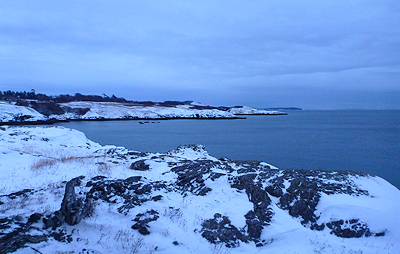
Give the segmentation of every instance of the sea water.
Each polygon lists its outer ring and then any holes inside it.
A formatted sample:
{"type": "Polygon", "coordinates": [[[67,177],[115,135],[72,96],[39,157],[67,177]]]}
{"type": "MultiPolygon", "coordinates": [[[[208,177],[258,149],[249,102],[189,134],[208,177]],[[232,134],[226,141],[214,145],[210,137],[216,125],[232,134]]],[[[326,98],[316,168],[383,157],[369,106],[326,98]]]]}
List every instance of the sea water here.
{"type": "Polygon", "coordinates": [[[184,144],[202,144],[211,155],[218,158],[225,157],[235,160],[261,160],[283,169],[354,170],[379,175],[400,188],[400,111],[372,111],[368,110],[340,111],[288,111],[288,115],[270,116],[249,116],[245,119],[229,120],[192,120],[144,121],[99,121],[61,123],[57,124],[85,132],[88,138],[103,145],[112,144],[143,152],[165,152],[184,144]]]}

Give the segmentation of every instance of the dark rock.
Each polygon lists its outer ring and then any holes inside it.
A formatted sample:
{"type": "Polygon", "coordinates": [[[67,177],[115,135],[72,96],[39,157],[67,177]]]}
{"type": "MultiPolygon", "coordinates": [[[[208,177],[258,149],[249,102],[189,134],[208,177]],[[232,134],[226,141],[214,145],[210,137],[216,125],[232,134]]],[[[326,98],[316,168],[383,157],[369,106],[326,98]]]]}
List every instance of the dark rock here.
{"type": "MultiPolygon", "coordinates": [[[[270,206],[271,204],[271,200],[269,197],[267,192],[263,189],[260,181],[255,181],[258,175],[248,168],[245,172],[247,173],[238,177],[231,177],[230,179],[231,187],[236,188],[240,190],[245,190],[250,202],[254,203],[253,204],[253,210],[248,212],[245,216],[246,220],[247,230],[248,235],[252,240],[256,240],[260,238],[262,231],[264,227],[270,224],[273,214],[273,212],[270,206]]],[[[246,165],[258,165],[253,162],[251,163],[246,163],[246,165]]]]}
{"type": "Polygon", "coordinates": [[[151,200],[156,201],[158,201],[162,199],[164,197],[162,195],[159,195],[152,197],[151,200]]]}
{"type": "Polygon", "coordinates": [[[150,233],[150,232],[146,227],[142,227],[138,229],[138,232],[143,235],[149,235],[150,233]]]}
{"type": "Polygon", "coordinates": [[[348,238],[359,238],[365,236],[365,237],[376,236],[381,236],[385,235],[385,232],[373,233],[370,230],[367,224],[365,223],[360,222],[359,219],[353,219],[349,220],[343,220],[331,221],[325,225],[330,229],[331,229],[331,234],[333,234],[339,237],[348,238]]]}
{"type": "Polygon", "coordinates": [[[178,245],[180,244],[176,241],[174,241],[173,243],[174,245],[178,245]]]}
{"type": "Polygon", "coordinates": [[[62,106],[61,108],[67,113],[71,113],[75,114],[79,116],[85,115],[86,113],[90,111],[90,108],[73,108],[66,106],[62,106]]]}
{"type": "Polygon", "coordinates": [[[19,249],[26,247],[26,244],[31,243],[37,243],[47,241],[49,237],[45,233],[41,234],[31,235],[29,232],[33,230],[37,232],[41,229],[36,227],[32,227],[30,223],[25,224],[20,221],[25,221],[26,218],[20,218],[17,216],[11,216],[13,217],[8,217],[0,219],[0,229],[7,229],[0,233],[0,254],[10,253],[14,252],[19,249]]]}
{"type": "Polygon", "coordinates": [[[168,187],[163,182],[159,181],[158,182],[146,183],[146,178],[139,176],[133,176],[126,179],[107,180],[105,179],[101,181],[92,182],[90,185],[92,187],[88,193],[86,199],[92,200],[96,200],[101,199],[109,203],[115,203],[117,199],[116,198],[117,196],[122,198],[123,201],[119,201],[123,204],[116,209],[121,213],[126,214],[130,211],[129,210],[146,202],[152,200],[151,193],[154,190],[164,189],[168,187]]]}
{"type": "Polygon", "coordinates": [[[69,235],[67,234],[65,229],[60,229],[60,230],[52,232],[51,232],[50,236],[51,236],[56,240],[60,242],[71,243],[73,239],[72,240],[72,235],[69,235]]]}
{"type": "Polygon", "coordinates": [[[272,185],[270,185],[266,187],[266,191],[272,196],[277,197],[281,197],[283,194],[284,185],[283,184],[283,180],[282,182],[276,183],[272,185]]]}
{"type": "Polygon", "coordinates": [[[131,184],[135,182],[139,182],[142,178],[142,176],[134,176],[130,177],[124,180],[124,183],[129,184],[131,184]]]}
{"type": "Polygon", "coordinates": [[[149,184],[145,184],[147,185],[142,185],[141,188],[136,189],[134,192],[135,193],[140,195],[143,194],[147,194],[151,192],[152,188],[153,187],[149,184]]]}
{"type": "Polygon", "coordinates": [[[213,219],[206,220],[202,224],[201,235],[210,242],[215,244],[220,243],[224,243],[226,247],[236,247],[240,245],[240,242],[248,242],[250,238],[246,236],[241,232],[234,226],[232,225],[230,220],[225,216],[220,215],[222,214],[216,213],[213,219]]]}
{"type": "MultiPolygon", "coordinates": [[[[194,161],[186,161],[182,163],[178,167],[171,163],[171,166],[176,166],[171,169],[171,171],[177,173],[178,177],[176,184],[176,188],[184,192],[191,192],[192,194],[205,196],[212,189],[206,186],[204,182],[208,179],[214,180],[224,174],[212,172],[211,168],[217,168],[228,172],[232,172],[234,170],[227,164],[223,164],[219,161],[203,160],[196,160],[194,161]]],[[[191,149],[196,150],[201,149],[201,147],[196,146],[191,149]]]]}
{"type": "Polygon", "coordinates": [[[145,171],[150,169],[149,165],[144,162],[147,160],[140,160],[135,162],[130,165],[130,169],[134,170],[145,171]]]}
{"type": "Polygon", "coordinates": [[[317,184],[314,180],[307,177],[299,177],[292,180],[288,189],[287,188],[287,193],[283,194],[280,198],[280,203],[281,208],[289,210],[289,214],[294,217],[298,217],[302,218],[302,224],[315,223],[318,219],[314,212],[315,210],[320,198],[319,188],[317,184]]]}
{"type": "Polygon", "coordinates": [[[210,176],[210,178],[213,182],[214,181],[219,178],[227,174],[222,173],[218,173],[212,172],[210,176]]]}
{"type": "Polygon", "coordinates": [[[290,215],[294,217],[301,218],[301,223],[313,230],[323,230],[325,226],[322,224],[317,224],[318,216],[314,214],[322,193],[329,195],[333,194],[362,195],[368,195],[368,192],[359,188],[349,179],[348,175],[363,175],[360,173],[346,171],[340,172],[312,170],[282,170],[278,176],[273,176],[269,180],[269,185],[266,189],[270,195],[279,197],[279,201],[278,206],[283,209],[288,210],[290,215]],[[288,188],[285,191],[284,181],[290,184],[288,188]]]}
{"type": "Polygon", "coordinates": [[[13,117],[13,122],[25,122],[27,120],[32,118],[32,116],[30,115],[25,115],[19,114],[13,117]]]}
{"type": "Polygon", "coordinates": [[[28,197],[29,195],[29,194],[33,193],[33,189],[26,189],[16,192],[6,195],[8,198],[13,199],[14,199],[20,196],[28,197]]]}
{"type": "Polygon", "coordinates": [[[45,224],[45,228],[51,228],[54,230],[65,222],[63,214],[62,215],[61,211],[57,211],[43,218],[43,223],[45,224]]]}
{"type": "Polygon", "coordinates": [[[136,222],[131,228],[136,230],[143,235],[147,235],[150,234],[150,231],[148,230],[149,226],[148,224],[153,221],[156,221],[159,217],[158,212],[154,210],[149,210],[144,213],[140,213],[136,215],[136,217],[132,220],[136,222]]]}
{"type": "Polygon", "coordinates": [[[258,242],[257,244],[256,242],[256,247],[260,247],[264,246],[264,244],[260,242],[258,242]]]}
{"type": "Polygon", "coordinates": [[[249,211],[245,216],[246,219],[247,231],[250,237],[255,238],[260,238],[261,234],[264,224],[256,215],[254,211],[249,211]]]}
{"type": "Polygon", "coordinates": [[[78,197],[75,192],[75,187],[80,185],[82,180],[85,176],[81,176],[73,179],[67,182],[65,189],[64,197],[61,206],[60,210],[64,218],[65,222],[71,225],[75,225],[79,223],[82,219],[90,215],[93,209],[92,204],[90,198],[86,198],[82,197],[78,197]]]}
{"type": "Polygon", "coordinates": [[[45,241],[49,240],[48,239],[48,237],[44,235],[26,235],[26,242],[33,243],[39,243],[45,241]]]}
{"type": "Polygon", "coordinates": [[[212,188],[206,187],[202,188],[198,193],[198,195],[203,196],[205,196],[208,192],[212,191],[212,188]]]}
{"type": "Polygon", "coordinates": [[[55,115],[61,115],[65,113],[64,109],[60,108],[62,107],[56,103],[52,102],[36,102],[32,101],[31,103],[30,101],[30,106],[37,111],[42,114],[46,116],[55,115]]]}
{"type": "Polygon", "coordinates": [[[28,223],[35,223],[37,222],[42,218],[43,214],[39,213],[35,213],[31,215],[28,220],[28,223]]]}

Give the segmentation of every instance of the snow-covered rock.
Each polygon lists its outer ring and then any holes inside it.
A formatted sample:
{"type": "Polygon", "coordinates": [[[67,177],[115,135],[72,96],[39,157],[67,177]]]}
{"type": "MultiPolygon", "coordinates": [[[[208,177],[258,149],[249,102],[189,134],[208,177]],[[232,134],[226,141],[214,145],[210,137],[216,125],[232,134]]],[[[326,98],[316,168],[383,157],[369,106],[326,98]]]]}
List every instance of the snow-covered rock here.
{"type": "Polygon", "coordinates": [[[364,253],[400,253],[400,222],[397,217],[400,204],[400,191],[381,178],[361,173],[341,171],[280,170],[263,162],[251,161],[232,161],[228,159],[217,159],[208,154],[201,145],[186,145],[165,153],[143,153],[113,146],[102,146],[87,139],[84,134],[78,131],[60,127],[1,127],[0,132],[0,253],[57,253],[61,250],[66,253],[364,253]]]}
{"type": "Polygon", "coordinates": [[[86,108],[91,109],[83,115],[73,114],[67,115],[66,118],[79,119],[154,119],[177,118],[235,118],[235,116],[231,113],[215,109],[205,110],[191,109],[189,105],[178,105],[174,107],[156,106],[140,106],[136,105],[111,102],[72,102],[60,104],[62,106],[72,108],[86,108]]]}
{"type": "Polygon", "coordinates": [[[185,104],[162,104],[140,105],[132,103],[102,102],[96,102],[82,101],[63,103],[29,101],[25,103],[31,106],[18,106],[14,103],[4,102],[0,102],[0,124],[36,123],[72,120],[119,120],[142,119],[217,119],[229,119],[238,118],[238,115],[273,115],[286,114],[278,111],[272,111],[260,110],[249,107],[216,107],[197,103],[185,104]]]}
{"type": "Polygon", "coordinates": [[[272,110],[263,110],[250,107],[246,106],[243,106],[239,107],[232,107],[227,111],[235,115],[286,115],[286,113],[280,111],[272,110]]]}

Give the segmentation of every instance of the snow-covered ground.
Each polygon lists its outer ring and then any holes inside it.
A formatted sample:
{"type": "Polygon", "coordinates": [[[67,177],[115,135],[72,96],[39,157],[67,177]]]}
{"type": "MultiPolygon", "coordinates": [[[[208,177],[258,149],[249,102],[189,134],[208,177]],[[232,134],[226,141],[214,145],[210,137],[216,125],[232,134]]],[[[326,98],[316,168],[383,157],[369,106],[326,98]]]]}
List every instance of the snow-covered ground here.
{"type": "MultiPolygon", "coordinates": [[[[16,235],[24,235],[25,243],[14,253],[213,253],[217,254],[240,253],[360,253],[364,254],[387,253],[400,254],[400,221],[398,216],[400,205],[400,191],[381,178],[362,174],[342,173],[282,171],[265,163],[245,162],[241,163],[212,157],[199,145],[182,146],[165,154],[130,151],[122,147],[102,146],[87,139],[83,132],[61,127],[11,127],[5,126],[0,128],[0,254],[8,243],[18,243],[16,235]],[[64,223],[53,229],[44,229],[45,221],[28,219],[34,213],[40,213],[42,218],[47,218],[60,208],[67,182],[78,176],[84,176],[81,185],[75,187],[77,197],[89,197],[87,193],[93,191],[93,212],[74,226],[64,223]],[[350,238],[335,236],[328,225],[319,230],[312,229],[312,225],[330,224],[341,220],[355,231],[366,225],[370,234],[350,238]],[[315,198],[311,194],[318,195],[315,210],[311,209],[312,215],[293,210],[298,201],[310,202],[315,198]],[[249,224],[260,222],[263,210],[272,218],[261,227],[261,236],[250,235],[249,224]],[[220,237],[239,232],[249,241],[231,240],[227,245],[220,237]],[[217,237],[216,243],[210,243],[204,235],[222,234],[225,230],[228,234],[217,237]],[[316,184],[316,192],[293,187],[316,184]],[[134,226],[141,222],[150,234],[142,234],[134,226]],[[228,217],[230,222],[219,228],[215,226],[228,217]],[[117,185],[131,181],[131,185],[117,185]],[[106,177],[93,180],[97,175],[106,177]],[[258,187],[261,192],[251,192],[258,187]],[[352,219],[362,222],[352,224],[352,219]],[[309,223],[305,222],[305,218],[311,218],[309,223]],[[286,204],[285,199],[294,199],[286,204]],[[46,241],[39,237],[44,234],[46,241]],[[249,176],[255,177],[246,182],[249,176]],[[231,249],[225,246],[231,244],[231,249]],[[268,204],[268,209],[263,204],[268,204]]],[[[338,233],[350,233],[346,229],[338,233]]]]}
{"type": "MultiPolygon", "coordinates": [[[[75,108],[91,108],[88,112],[82,116],[70,114],[65,116],[69,118],[92,119],[97,119],[101,118],[112,119],[137,118],[153,118],[157,119],[168,118],[233,118],[236,117],[231,113],[215,109],[204,109],[206,110],[190,109],[191,105],[178,105],[175,107],[149,106],[140,106],[120,103],[108,102],[70,102],[61,104],[59,105],[75,108]]],[[[51,116],[55,118],[59,116],[51,116]]]]}
{"type": "Polygon", "coordinates": [[[209,118],[216,119],[237,118],[237,115],[250,114],[260,115],[283,114],[282,112],[261,110],[249,107],[235,107],[228,110],[222,110],[219,108],[210,106],[201,108],[203,105],[198,103],[168,106],[154,105],[145,106],[141,105],[135,105],[131,103],[101,102],[85,102],[81,101],[77,102],[61,103],[57,104],[53,103],[43,103],[36,107],[39,112],[32,108],[27,106],[18,106],[13,102],[0,102],[0,124],[25,122],[46,121],[51,119],[58,120],[104,120],[127,119],[155,119],[196,118],[209,118]]]}
{"type": "Polygon", "coordinates": [[[0,101],[0,122],[26,121],[30,122],[33,121],[44,121],[48,119],[48,118],[33,109],[28,107],[18,106],[11,103],[0,101]]]}
{"type": "Polygon", "coordinates": [[[10,122],[16,123],[21,122],[27,122],[44,121],[52,119],[59,120],[97,120],[134,119],[164,119],[187,118],[207,118],[216,119],[237,118],[237,115],[277,115],[285,113],[277,111],[260,110],[249,107],[235,107],[228,110],[221,110],[220,108],[209,106],[201,108],[206,105],[197,103],[181,105],[166,106],[156,105],[145,106],[141,105],[135,105],[131,103],[99,102],[79,101],[75,102],[61,103],[57,104],[45,103],[41,104],[43,112],[39,110],[41,113],[30,107],[24,106],[18,106],[14,103],[8,102],[0,102],[0,123],[4,124],[10,122]],[[53,109],[58,107],[58,111],[53,109]],[[60,114],[60,110],[65,113],[60,114]]]}
{"type": "Polygon", "coordinates": [[[287,114],[282,112],[274,110],[263,110],[250,107],[246,106],[242,106],[244,107],[234,107],[228,110],[228,112],[229,112],[236,115],[278,115],[287,114]]]}

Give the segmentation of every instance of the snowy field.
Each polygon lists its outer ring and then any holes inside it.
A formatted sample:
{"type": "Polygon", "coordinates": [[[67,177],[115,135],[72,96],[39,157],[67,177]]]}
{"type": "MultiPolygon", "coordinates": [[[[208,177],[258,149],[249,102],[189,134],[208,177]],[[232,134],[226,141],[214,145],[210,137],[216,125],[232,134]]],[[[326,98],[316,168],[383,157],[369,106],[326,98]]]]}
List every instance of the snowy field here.
{"type": "Polygon", "coordinates": [[[294,186],[301,186],[293,176],[298,172],[285,172],[265,163],[246,162],[242,163],[213,158],[200,145],[182,146],[165,154],[130,151],[122,147],[102,146],[87,139],[83,132],[60,127],[13,127],[3,126],[0,130],[0,253],[8,253],[10,244],[18,245],[15,253],[175,253],[210,253],[214,254],[253,253],[307,253],[364,254],[400,253],[400,222],[399,218],[400,190],[378,177],[353,173],[300,173],[306,184],[321,183],[313,193],[317,195],[316,208],[309,204],[310,212],[296,211],[295,206],[301,203],[312,204],[314,197],[307,196],[307,189],[293,190],[294,186]],[[66,222],[52,228],[46,226],[44,219],[52,216],[60,210],[67,182],[79,176],[84,176],[80,184],[74,187],[78,201],[90,202],[92,211],[76,224],[71,225],[66,222]],[[259,231],[250,232],[252,222],[262,226],[259,231]],[[342,219],[341,231],[334,231],[334,224],[342,219]],[[263,199],[255,196],[254,187],[262,190],[263,199]],[[261,220],[260,209],[268,213],[268,218],[261,220]],[[272,183],[276,183],[278,192],[269,191],[272,183]],[[36,213],[41,217],[38,221],[33,220],[31,215],[36,213]],[[121,182],[125,183],[130,179],[132,185],[117,186],[121,182]],[[351,237],[352,232],[362,232],[361,236],[351,237]],[[253,176],[249,187],[246,176],[253,176]],[[221,226],[221,222],[229,218],[229,222],[221,226]],[[293,199],[285,204],[284,197],[293,199]],[[313,226],[326,225],[317,230],[313,226]],[[22,240],[16,240],[18,235],[23,236],[22,240]],[[92,186],[100,186],[97,191],[92,186]]]}

